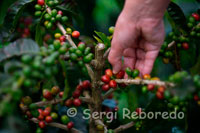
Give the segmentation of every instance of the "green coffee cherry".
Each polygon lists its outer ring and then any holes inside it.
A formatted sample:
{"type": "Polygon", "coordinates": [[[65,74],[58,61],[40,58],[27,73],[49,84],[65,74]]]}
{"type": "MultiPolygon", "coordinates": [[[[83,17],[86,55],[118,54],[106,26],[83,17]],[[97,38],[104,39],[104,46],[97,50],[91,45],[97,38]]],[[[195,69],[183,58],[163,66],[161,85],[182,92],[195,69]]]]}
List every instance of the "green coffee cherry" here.
{"type": "Polygon", "coordinates": [[[76,61],[78,57],[75,53],[71,53],[70,56],[70,58],[72,61],[76,61]]]}
{"type": "Polygon", "coordinates": [[[54,25],[50,22],[48,22],[48,24],[46,26],[47,29],[51,29],[53,26],[54,25]]]}
{"type": "Polygon", "coordinates": [[[51,18],[50,14],[46,13],[44,16],[45,20],[50,20],[51,18]]]}
{"type": "Polygon", "coordinates": [[[63,15],[57,14],[56,16],[56,20],[59,21],[61,20],[62,16],[63,15]]]}
{"type": "Polygon", "coordinates": [[[51,16],[54,17],[57,15],[57,10],[55,9],[54,8],[51,12],[51,16]]]}
{"type": "Polygon", "coordinates": [[[40,10],[43,8],[38,4],[36,4],[35,7],[35,9],[39,11],[40,10]]]}
{"type": "Polygon", "coordinates": [[[125,72],[126,72],[128,76],[132,76],[132,71],[128,66],[125,70],[125,72]]]}
{"type": "Polygon", "coordinates": [[[29,64],[31,62],[32,58],[30,55],[23,55],[21,59],[21,61],[25,64],[29,64]]]}
{"type": "Polygon", "coordinates": [[[72,47],[70,49],[69,47],[69,52],[72,53],[74,53],[76,50],[76,48],[72,47]]]}
{"type": "Polygon", "coordinates": [[[60,55],[61,54],[65,54],[67,51],[67,47],[66,46],[62,46],[59,50],[60,55]]]}
{"type": "Polygon", "coordinates": [[[36,11],[35,14],[36,18],[37,17],[41,16],[42,12],[40,11],[36,11]]]}
{"type": "Polygon", "coordinates": [[[112,25],[109,29],[109,33],[111,34],[115,33],[114,32],[115,27],[113,26],[112,25]]]}
{"type": "Polygon", "coordinates": [[[138,76],[139,76],[139,70],[138,69],[134,69],[132,73],[132,77],[134,78],[138,76]]]}
{"type": "Polygon", "coordinates": [[[78,57],[79,57],[83,56],[83,54],[81,50],[77,49],[76,52],[75,52],[78,57]]]}
{"type": "Polygon", "coordinates": [[[53,43],[54,48],[57,50],[59,49],[61,45],[59,40],[55,40],[53,43]]]}
{"type": "Polygon", "coordinates": [[[61,19],[62,22],[64,23],[68,21],[68,17],[67,16],[63,16],[61,19]]]}
{"type": "Polygon", "coordinates": [[[79,50],[83,52],[84,51],[86,46],[85,45],[84,43],[81,43],[78,47],[79,50]]]}
{"type": "Polygon", "coordinates": [[[70,121],[67,115],[63,115],[62,117],[61,115],[61,122],[64,124],[66,124],[70,121]]]}
{"type": "Polygon", "coordinates": [[[91,51],[91,48],[89,47],[87,47],[84,52],[84,55],[88,55],[91,51]]]}

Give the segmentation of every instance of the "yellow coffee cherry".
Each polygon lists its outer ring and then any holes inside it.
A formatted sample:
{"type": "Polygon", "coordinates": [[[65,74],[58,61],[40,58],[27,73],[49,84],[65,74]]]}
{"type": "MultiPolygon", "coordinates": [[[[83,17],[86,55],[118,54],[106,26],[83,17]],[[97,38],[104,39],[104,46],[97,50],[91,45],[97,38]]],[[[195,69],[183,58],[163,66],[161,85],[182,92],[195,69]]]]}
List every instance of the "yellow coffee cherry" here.
{"type": "Polygon", "coordinates": [[[151,80],[155,80],[159,81],[161,79],[157,77],[152,77],[151,80]]]}
{"type": "Polygon", "coordinates": [[[45,21],[44,23],[45,27],[49,22],[50,21],[45,21]]]}
{"type": "Polygon", "coordinates": [[[135,80],[141,80],[141,77],[137,76],[136,78],[135,76],[135,80]]]}
{"type": "Polygon", "coordinates": [[[62,35],[59,33],[55,33],[54,36],[56,39],[60,38],[62,35]]]}

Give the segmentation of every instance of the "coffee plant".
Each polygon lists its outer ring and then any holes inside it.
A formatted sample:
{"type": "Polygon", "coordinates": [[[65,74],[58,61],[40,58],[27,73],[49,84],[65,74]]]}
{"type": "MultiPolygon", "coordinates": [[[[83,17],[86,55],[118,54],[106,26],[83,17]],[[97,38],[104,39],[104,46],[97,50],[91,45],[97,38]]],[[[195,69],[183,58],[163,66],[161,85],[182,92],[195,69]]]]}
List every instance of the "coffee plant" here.
{"type": "MultiPolygon", "coordinates": [[[[112,68],[107,59],[110,49],[112,37],[114,30],[113,25],[108,29],[109,35],[104,33],[95,31],[92,42],[84,41],[83,36],[80,32],[73,27],[74,14],[70,9],[76,4],[74,0],[19,0],[11,5],[2,21],[3,25],[0,34],[1,47],[0,52],[0,121],[1,127],[8,116],[16,114],[26,125],[36,133],[49,132],[52,130],[55,132],[69,131],[70,132],[89,132],[93,133],[100,132],[112,133],[121,132],[133,132],[156,131],[153,127],[158,124],[167,123],[166,130],[170,132],[180,132],[188,131],[188,125],[191,113],[195,109],[199,110],[200,100],[200,57],[199,53],[200,23],[200,10],[194,11],[189,17],[185,17],[185,15],[177,4],[171,2],[167,10],[166,16],[172,27],[172,31],[167,35],[161,49],[157,60],[162,60],[163,62],[156,63],[152,75],[147,74],[141,75],[139,70],[135,69],[127,68],[120,70],[117,74],[113,74],[112,68]],[[123,119],[123,108],[127,108],[138,116],[143,112],[160,111],[173,112],[174,110],[185,113],[184,120],[174,120],[169,118],[164,121],[160,118],[158,120],[140,119],[139,118],[123,119]],[[95,113],[105,112],[102,117],[90,117],[89,119],[83,119],[84,115],[83,110],[88,110],[88,114],[91,116],[95,113]],[[160,74],[155,72],[155,68],[161,71],[167,75],[166,79],[160,74]],[[70,116],[69,112],[72,108],[78,116],[70,116]],[[173,67],[173,72],[168,72],[167,67],[173,67]],[[116,114],[117,118],[113,116],[109,118],[108,113],[116,114]]],[[[27,132],[24,130],[19,128],[19,132],[27,132]]]]}

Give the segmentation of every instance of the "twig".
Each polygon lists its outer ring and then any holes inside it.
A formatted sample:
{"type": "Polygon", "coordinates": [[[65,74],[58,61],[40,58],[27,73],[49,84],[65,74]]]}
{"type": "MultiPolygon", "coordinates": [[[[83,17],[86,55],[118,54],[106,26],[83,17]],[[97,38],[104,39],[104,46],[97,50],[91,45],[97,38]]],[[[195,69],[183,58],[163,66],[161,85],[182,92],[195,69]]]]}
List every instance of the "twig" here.
{"type": "Polygon", "coordinates": [[[168,48],[170,48],[177,43],[174,41],[172,41],[172,42],[168,44],[168,48]]]}
{"type": "Polygon", "coordinates": [[[115,91],[112,87],[111,89],[106,92],[102,97],[102,100],[104,100],[111,94],[115,91]]]}
{"type": "Polygon", "coordinates": [[[111,48],[108,48],[105,52],[103,56],[104,59],[107,59],[108,56],[111,48]]]}
{"type": "Polygon", "coordinates": [[[155,80],[150,80],[136,79],[117,79],[115,80],[117,83],[132,84],[141,85],[148,84],[152,84],[160,86],[170,87],[174,87],[176,85],[173,83],[167,82],[155,80]]]}
{"type": "Polygon", "coordinates": [[[130,128],[130,127],[134,126],[134,122],[132,122],[122,125],[121,124],[118,128],[114,129],[114,133],[117,133],[125,130],[126,129],[130,128]]]}
{"type": "MultiPolygon", "coordinates": [[[[56,24],[58,28],[59,28],[62,33],[66,38],[70,44],[74,47],[78,47],[76,45],[72,40],[70,35],[67,35],[67,33],[63,26],[62,26],[60,22],[57,22],[56,24]]],[[[49,14],[51,14],[51,11],[50,6],[49,8],[46,4],[46,9],[49,14]]]]}
{"type": "MultiPolygon", "coordinates": [[[[47,123],[45,124],[53,127],[56,127],[64,130],[69,131],[69,128],[68,130],[67,126],[59,123],[53,122],[49,123],[47,123]]],[[[71,129],[70,130],[71,132],[76,133],[80,133],[82,132],[74,128],[73,128],[71,129]]],[[[32,118],[29,120],[35,123],[39,123],[39,120],[36,118],[32,118]]]]}

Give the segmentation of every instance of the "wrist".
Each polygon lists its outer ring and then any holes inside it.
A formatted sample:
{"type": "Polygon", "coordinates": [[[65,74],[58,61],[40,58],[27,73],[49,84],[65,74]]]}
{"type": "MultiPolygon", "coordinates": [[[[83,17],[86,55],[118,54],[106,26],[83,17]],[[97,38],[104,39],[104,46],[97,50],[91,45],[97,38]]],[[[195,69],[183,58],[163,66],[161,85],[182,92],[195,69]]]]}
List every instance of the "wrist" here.
{"type": "Polygon", "coordinates": [[[122,15],[127,18],[136,20],[138,19],[147,18],[162,19],[162,18],[167,7],[170,1],[171,0],[126,0],[123,11],[122,10],[122,15]]]}

